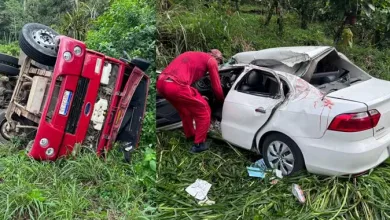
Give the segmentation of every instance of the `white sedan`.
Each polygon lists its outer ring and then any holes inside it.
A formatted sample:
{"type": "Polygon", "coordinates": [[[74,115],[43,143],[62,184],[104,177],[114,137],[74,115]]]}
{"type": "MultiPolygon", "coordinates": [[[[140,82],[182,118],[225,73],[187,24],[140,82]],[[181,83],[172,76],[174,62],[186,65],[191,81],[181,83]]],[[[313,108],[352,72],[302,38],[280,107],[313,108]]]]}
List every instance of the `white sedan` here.
{"type": "MultiPolygon", "coordinates": [[[[281,170],[284,175],[289,175],[304,168],[313,173],[328,175],[358,174],[377,166],[389,157],[390,141],[390,82],[374,78],[352,63],[342,54],[331,47],[288,47],[241,53],[234,56],[220,71],[221,80],[226,97],[223,106],[214,105],[209,78],[205,77],[194,85],[202,94],[209,97],[216,124],[220,123],[220,131],[223,139],[239,147],[262,154],[267,165],[272,168],[281,170]]],[[[171,106],[163,99],[158,99],[157,104],[157,127],[161,130],[173,128],[180,120],[171,106]]]]}

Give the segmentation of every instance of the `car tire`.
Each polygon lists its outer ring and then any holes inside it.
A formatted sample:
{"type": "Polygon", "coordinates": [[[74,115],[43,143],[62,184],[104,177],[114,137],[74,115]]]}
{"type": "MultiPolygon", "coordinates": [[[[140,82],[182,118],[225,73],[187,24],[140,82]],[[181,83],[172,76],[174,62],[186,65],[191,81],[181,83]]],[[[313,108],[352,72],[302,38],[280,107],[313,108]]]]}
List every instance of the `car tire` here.
{"type": "Polygon", "coordinates": [[[3,135],[3,131],[4,125],[6,122],[7,121],[5,117],[6,110],[2,109],[1,111],[0,109],[0,144],[5,144],[9,142],[11,140],[9,140],[3,135]]]}
{"type": "Polygon", "coordinates": [[[18,76],[19,74],[19,69],[17,67],[11,66],[1,63],[0,64],[0,74],[3,74],[9,76],[18,76]]]}
{"type": "Polygon", "coordinates": [[[19,67],[18,60],[18,58],[12,56],[8,56],[10,55],[0,53],[0,63],[1,63],[11,66],[15,67],[19,67]]]}
{"type": "Polygon", "coordinates": [[[277,169],[281,170],[283,175],[286,176],[291,175],[303,169],[305,165],[304,166],[304,161],[303,156],[301,151],[297,145],[292,139],[285,135],[280,133],[273,133],[266,137],[263,143],[262,150],[262,154],[265,162],[268,167],[273,169],[277,169]],[[284,151],[284,153],[281,152],[284,151]]]}
{"type": "Polygon", "coordinates": [[[52,29],[44,25],[36,23],[29,23],[24,25],[20,34],[19,43],[20,47],[25,54],[32,59],[42,64],[50,66],[54,66],[56,61],[57,53],[57,49],[56,38],[59,34],[52,29]]]}

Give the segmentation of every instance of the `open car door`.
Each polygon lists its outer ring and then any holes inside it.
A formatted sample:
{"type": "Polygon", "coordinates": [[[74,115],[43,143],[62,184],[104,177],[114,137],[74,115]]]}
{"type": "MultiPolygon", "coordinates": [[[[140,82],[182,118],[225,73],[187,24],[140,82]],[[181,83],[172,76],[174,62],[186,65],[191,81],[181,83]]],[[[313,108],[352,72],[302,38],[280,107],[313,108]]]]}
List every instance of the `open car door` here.
{"type": "Polygon", "coordinates": [[[221,126],[223,138],[228,141],[239,146],[247,149],[251,149],[253,140],[257,132],[268,120],[272,114],[273,110],[284,98],[283,88],[279,76],[272,70],[265,68],[250,65],[243,72],[235,82],[224,101],[221,126]]]}
{"type": "Polygon", "coordinates": [[[142,128],[142,119],[143,121],[146,105],[146,101],[150,82],[149,78],[142,70],[134,66],[123,90],[120,94],[116,94],[120,97],[119,103],[116,108],[108,112],[110,116],[106,119],[105,126],[109,129],[104,129],[99,141],[97,149],[98,156],[99,155],[103,154],[112,148],[114,141],[125,142],[134,148],[138,146],[139,139],[142,128]]]}

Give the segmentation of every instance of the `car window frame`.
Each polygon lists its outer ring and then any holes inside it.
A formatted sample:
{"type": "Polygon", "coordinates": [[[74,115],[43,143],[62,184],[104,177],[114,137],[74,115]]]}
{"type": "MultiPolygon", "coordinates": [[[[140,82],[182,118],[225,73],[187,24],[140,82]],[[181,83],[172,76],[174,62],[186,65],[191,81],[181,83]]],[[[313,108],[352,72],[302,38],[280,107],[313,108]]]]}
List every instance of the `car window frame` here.
{"type": "Polygon", "coordinates": [[[276,99],[280,99],[282,96],[283,90],[280,79],[277,77],[276,73],[275,73],[271,70],[266,69],[262,68],[256,66],[250,69],[246,72],[244,74],[235,85],[233,89],[238,92],[251,95],[268,98],[276,99]],[[251,71],[267,72],[269,77],[273,77],[275,79],[279,86],[278,87],[278,92],[274,95],[263,93],[254,93],[242,91],[241,92],[238,88],[240,87],[244,80],[246,80],[249,73],[253,72],[251,71]]]}

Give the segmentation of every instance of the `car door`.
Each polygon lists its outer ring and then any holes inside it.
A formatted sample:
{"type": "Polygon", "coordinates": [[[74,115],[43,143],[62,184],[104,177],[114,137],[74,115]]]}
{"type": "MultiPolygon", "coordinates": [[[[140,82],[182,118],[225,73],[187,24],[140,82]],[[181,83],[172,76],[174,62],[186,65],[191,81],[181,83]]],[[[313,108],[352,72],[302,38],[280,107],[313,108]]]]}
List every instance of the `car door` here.
{"type": "Polygon", "coordinates": [[[256,132],[258,131],[260,127],[266,123],[274,107],[284,99],[283,90],[280,79],[274,71],[265,68],[250,66],[238,78],[225,99],[223,110],[221,126],[223,138],[228,141],[243,148],[250,149],[252,146],[252,142],[256,132]]]}

